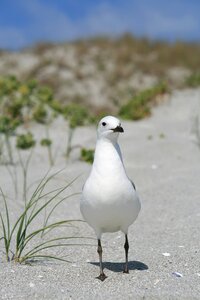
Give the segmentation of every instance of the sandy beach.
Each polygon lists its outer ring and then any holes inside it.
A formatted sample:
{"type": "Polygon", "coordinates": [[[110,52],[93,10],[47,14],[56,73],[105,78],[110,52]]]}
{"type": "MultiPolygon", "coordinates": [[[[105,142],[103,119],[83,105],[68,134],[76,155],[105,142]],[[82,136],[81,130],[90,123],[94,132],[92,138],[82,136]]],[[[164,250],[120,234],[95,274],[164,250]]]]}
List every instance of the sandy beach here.
{"type": "MultiPolygon", "coordinates": [[[[122,233],[106,234],[102,238],[104,269],[108,278],[103,282],[96,279],[99,271],[98,256],[96,250],[96,241],[91,241],[92,246],[63,247],[62,252],[72,263],[53,261],[43,261],[28,265],[5,261],[3,242],[0,240],[0,299],[49,299],[196,299],[200,299],[200,241],[199,237],[200,221],[200,149],[198,145],[198,127],[200,123],[200,89],[189,90],[174,91],[164,103],[153,109],[152,116],[138,122],[122,121],[124,132],[119,141],[128,175],[134,181],[142,202],[142,210],[136,222],[130,227],[129,238],[130,248],[129,257],[130,275],[123,274],[124,254],[124,238],[122,233]]],[[[70,186],[66,193],[80,192],[83,184],[92,166],[78,160],[78,148],[73,151],[70,160],[66,163],[63,155],[66,143],[67,129],[66,124],[59,119],[50,127],[50,136],[55,142],[53,150],[58,154],[52,172],[65,168],[58,178],[50,183],[50,190],[65,182],[69,182],[79,175],[77,180],[70,186]]],[[[0,185],[8,197],[8,204],[11,214],[11,220],[15,220],[16,216],[23,206],[22,199],[15,199],[14,186],[5,166],[0,166],[0,185]]],[[[29,167],[28,182],[31,184],[43,176],[49,167],[46,149],[39,146],[35,148],[29,167]]],[[[64,202],[54,211],[54,218],[61,219],[82,219],[79,208],[80,195],[76,195],[64,202]]],[[[75,133],[73,144],[80,144],[88,148],[95,148],[96,130],[94,126],[78,128],[75,133]]],[[[68,230],[82,236],[96,237],[91,229],[86,223],[78,223],[75,229],[61,229],[66,235],[68,230]]],[[[36,137],[43,134],[40,125],[34,125],[32,129],[36,137]]],[[[18,180],[18,187],[22,186],[20,174],[18,180]]],[[[29,156],[25,151],[22,158],[29,156]]],[[[55,249],[55,255],[62,250],[55,249]]],[[[3,207],[1,202],[1,211],[3,207]]]]}

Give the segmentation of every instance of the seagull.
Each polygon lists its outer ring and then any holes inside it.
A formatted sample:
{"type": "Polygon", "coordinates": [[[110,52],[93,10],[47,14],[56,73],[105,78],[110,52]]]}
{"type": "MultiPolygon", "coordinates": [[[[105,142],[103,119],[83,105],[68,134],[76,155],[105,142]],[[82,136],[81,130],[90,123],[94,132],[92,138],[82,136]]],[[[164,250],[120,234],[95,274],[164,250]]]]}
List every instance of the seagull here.
{"type": "Polygon", "coordinates": [[[125,262],[124,273],[129,273],[128,264],[128,252],[129,248],[128,235],[128,228],[136,219],[141,208],[139,197],[138,197],[134,183],[128,177],[123,163],[121,151],[118,142],[118,135],[124,131],[118,118],[111,116],[107,116],[99,121],[97,132],[97,139],[95,151],[94,160],[90,174],[83,187],[83,189],[80,204],[80,209],[83,216],[86,221],[93,229],[96,235],[98,243],[97,251],[99,255],[100,270],[100,274],[97,278],[104,282],[107,277],[103,271],[101,238],[103,233],[122,231],[125,235],[125,242],[124,246],[125,252],[125,262]]]}

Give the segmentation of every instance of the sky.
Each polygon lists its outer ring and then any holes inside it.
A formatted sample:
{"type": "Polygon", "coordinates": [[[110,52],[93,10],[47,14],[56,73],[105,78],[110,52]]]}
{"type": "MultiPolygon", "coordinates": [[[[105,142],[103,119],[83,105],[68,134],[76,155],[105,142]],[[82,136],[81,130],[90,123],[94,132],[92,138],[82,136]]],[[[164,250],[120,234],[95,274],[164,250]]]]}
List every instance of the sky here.
{"type": "Polygon", "coordinates": [[[15,50],[32,45],[39,42],[60,42],[69,41],[81,38],[86,38],[98,35],[118,36],[128,32],[140,37],[147,37],[151,39],[160,39],[172,42],[177,40],[192,41],[200,42],[200,0],[172,0],[170,1],[162,0],[61,0],[0,0],[0,48],[15,50]]]}

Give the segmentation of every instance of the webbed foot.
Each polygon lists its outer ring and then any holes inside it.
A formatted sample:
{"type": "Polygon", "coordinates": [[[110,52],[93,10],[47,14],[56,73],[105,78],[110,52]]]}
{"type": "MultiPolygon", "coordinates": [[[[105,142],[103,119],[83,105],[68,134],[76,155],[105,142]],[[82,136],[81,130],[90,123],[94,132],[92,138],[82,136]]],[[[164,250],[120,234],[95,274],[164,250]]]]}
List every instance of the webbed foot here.
{"type": "Polygon", "coordinates": [[[97,277],[96,278],[102,281],[103,281],[108,277],[103,273],[102,273],[97,277]]]}

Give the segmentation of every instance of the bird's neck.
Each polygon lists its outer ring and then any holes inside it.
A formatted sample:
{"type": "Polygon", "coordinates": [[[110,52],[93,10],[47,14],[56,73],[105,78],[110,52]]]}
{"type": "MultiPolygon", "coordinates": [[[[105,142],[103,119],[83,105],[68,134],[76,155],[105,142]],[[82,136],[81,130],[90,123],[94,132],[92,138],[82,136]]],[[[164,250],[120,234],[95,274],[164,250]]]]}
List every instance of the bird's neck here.
{"type": "Polygon", "coordinates": [[[113,173],[120,170],[124,172],[124,168],[122,160],[120,148],[118,143],[116,142],[111,141],[107,139],[98,139],[97,142],[95,152],[93,167],[93,169],[100,174],[104,175],[108,174],[113,173]]]}

